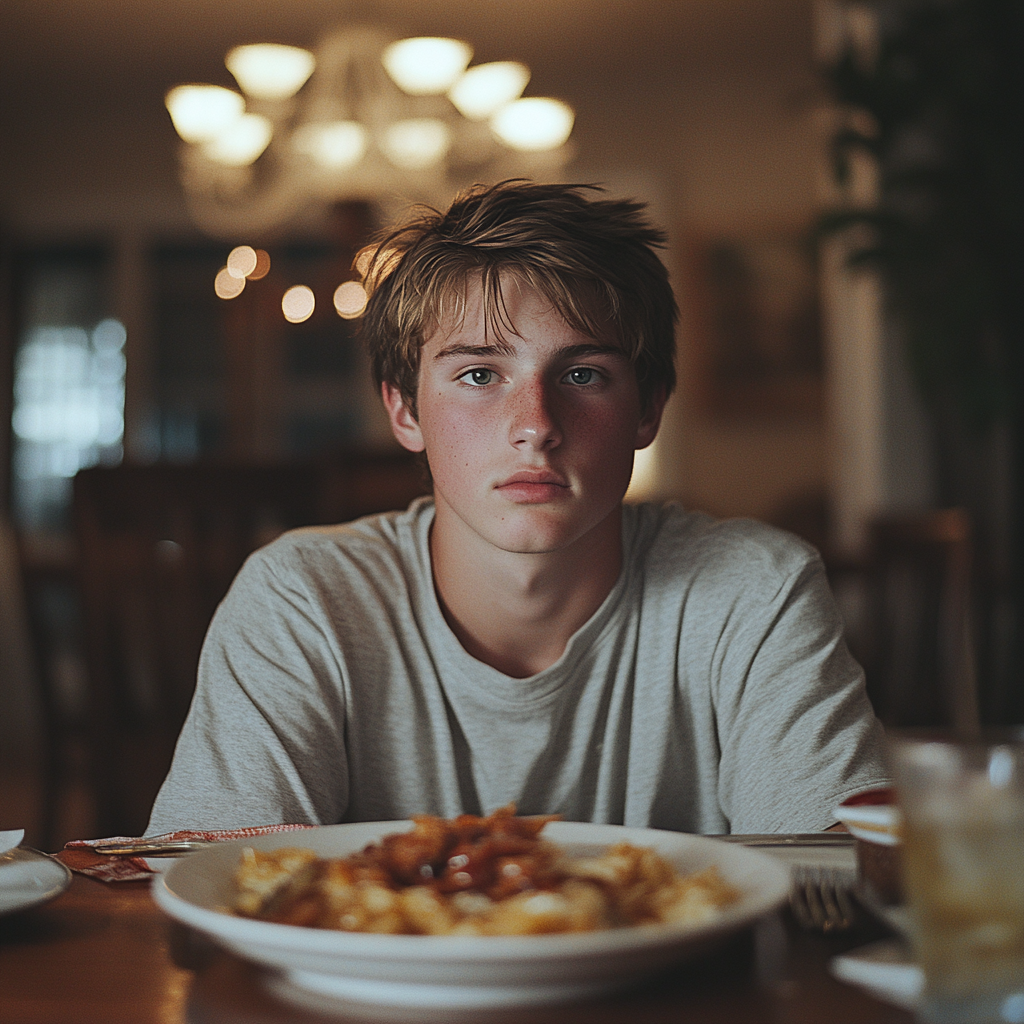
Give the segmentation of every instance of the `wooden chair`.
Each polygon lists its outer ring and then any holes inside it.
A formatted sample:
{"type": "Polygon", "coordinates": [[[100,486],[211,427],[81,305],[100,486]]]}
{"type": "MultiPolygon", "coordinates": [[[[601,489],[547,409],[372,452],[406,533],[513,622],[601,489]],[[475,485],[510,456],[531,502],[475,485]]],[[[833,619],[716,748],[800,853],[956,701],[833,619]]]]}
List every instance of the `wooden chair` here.
{"type": "MultiPolygon", "coordinates": [[[[61,834],[61,801],[65,780],[81,778],[82,744],[85,733],[84,668],[81,657],[80,610],[77,598],[77,558],[74,540],[68,536],[23,534],[18,539],[18,552],[34,667],[32,678],[41,727],[37,739],[41,789],[40,814],[31,844],[51,851],[71,836],[61,834]]],[[[88,808],[82,808],[84,818],[88,816],[88,808]]]]}
{"type": "Polygon", "coordinates": [[[88,743],[99,833],[134,835],[143,831],[153,799],[166,771],[193,692],[200,649],[209,621],[247,555],[287,528],[346,519],[406,504],[425,487],[412,458],[352,453],[328,461],[274,465],[207,464],[100,467],[80,471],[74,481],[74,513],[89,689],[88,743]]]}
{"type": "Polygon", "coordinates": [[[971,521],[961,508],[880,517],[870,525],[871,552],[866,568],[867,632],[863,654],[869,695],[882,722],[889,726],[951,726],[964,733],[975,733],[980,725],[971,631],[972,583],[971,521]]]}

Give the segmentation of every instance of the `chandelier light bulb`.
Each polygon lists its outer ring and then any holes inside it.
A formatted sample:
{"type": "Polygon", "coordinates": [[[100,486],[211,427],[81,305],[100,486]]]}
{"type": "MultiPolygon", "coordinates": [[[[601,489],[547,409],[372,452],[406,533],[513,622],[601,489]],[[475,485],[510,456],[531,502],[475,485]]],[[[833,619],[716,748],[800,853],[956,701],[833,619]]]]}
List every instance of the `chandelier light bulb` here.
{"type": "Polygon", "coordinates": [[[287,321],[291,323],[300,323],[309,319],[315,308],[315,297],[313,291],[306,285],[295,285],[287,290],[282,299],[282,310],[287,321]]]}
{"type": "Polygon", "coordinates": [[[354,121],[338,121],[323,123],[312,123],[300,126],[293,136],[292,142],[295,150],[308,156],[323,167],[334,170],[341,170],[355,165],[363,156],[367,147],[367,133],[362,125],[354,121]]]}
{"type": "Polygon", "coordinates": [[[241,294],[245,286],[245,277],[240,278],[233,275],[225,265],[217,274],[214,283],[215,294],[222,299],[232,299],[241,294]]]}
{"type": "Polygon", "coordinates": [[[336,290],[333,297],[333,302],[338,315],[344,319],[354,319],[360,316],[364,311],[368,301],[368,296],[363,285],[356,281],[347,281],[340,285],[336,290]]]}
{"type": "Polygon", "coordinates": [[[451,138],[449,129],[441,120],[430,118],[416,118],[396,122],[386,130],[383,141],[383,148],[389,160],[396,166],[405,170],[419,170],[435,166],[443,160],[450,146],[451,138]]]}
{"type": "Polygon", "coordinates": [[[235,278],[244,279],[248,277],[256,270],[258,262],[257,252],[251,246],[243,245],[234,248],[228,255],[226,268],[229,274],[235,278]]]}
{"type": "Polygon", "coordinates": [[[165,103],[176,131],[186,143],[203,143],[215,139],[244,113],[244,100],[241,95],[231,90],[211,85],[190,84],[175,87],[166,94],[165,103]]]}
{"type": "Polygon", "coordinates": [[[504,105],[518,99],[530,78],[529,68],[522,63],[510,61],[484,63],[468,69],[453,85],[448,94],[455,107],[468,119],[481,120],[489,117],[504,105]]]}
{"type": "Polygon", "coordinates": [[[212,161],[226,166],[241,167],[250,165],[259,157],[269,144],[273,131],[271,122],[260,114],[242,114],[214,139],[204,144],[204,152],[212,161]]]}
{"type": "Polygon", "coordinates": [[[384,50],[381,60],[388,73],[398,86],[411,95],[431,95],[445,93],[465,70],[472,56],[472,47],[460,40],[438,37],[414,37],[391,44],[384,50]]]}
{"type": "Polygon", "coordinates": [[[282,100],[290,98],[303,86],[313,72],[316,62],[314,55],[308,51],[297,47],[278,44],[254,44],[235,47],[226,56],[225,63],[243,91],[250,97],[268,100],[282,100]]]}
{"type": "Polygon", "coordinates": [[[502,142],[514,149],[526,152],[537,152],[555,149],[565,143],[573,129],[574,113],[568,105],[558,100],[546,98],[526,98],[517,100],[500,109],[491,120],[492,129],[502,142]]]}
{"type": "MultiPolygon", "coordinates": [[[[224,47],[224,60],[238,84],[229,89],[195,83],[177,86],[164,99],[176,131],[186,143],[178,148],[179,174],[194,220],[213,236],[239,239],[269,237],[346,198],[390,202],[396,192],[411,200],[440,205],[472,174],[477,181],[537,173],[539,158],[548,174],[570,154],[563,144],[573,129],[573,110],[557,100],[522,99],[531,70],[517,60],[498,60],[470,67],[473,46],[459,39],[428,36],[399,39],[385,25],[342,25],[330,28],[311,51],[274,42],[224,47]]],[[[249,273],[230,265],[241,281],[254,281],[268,274],[269,258],[257,250],[257,266],[249,273]]],[[[393,269],[389,260],[378,260],[366,286],[369,292],[393,269]]]]}

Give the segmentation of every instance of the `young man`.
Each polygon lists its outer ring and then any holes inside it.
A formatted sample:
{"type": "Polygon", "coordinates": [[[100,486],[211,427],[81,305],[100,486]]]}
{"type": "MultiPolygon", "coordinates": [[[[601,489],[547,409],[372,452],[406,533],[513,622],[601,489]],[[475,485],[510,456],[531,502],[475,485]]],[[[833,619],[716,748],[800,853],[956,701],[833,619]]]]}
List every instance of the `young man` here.
{"type": "Polygon", "coordinates": [[[623,506],[635,450],[652,443],[673,380],[675,301],[656,249],[663,241],[636,203],[600,199],[590,187],[511,182],[462,194],[446,214],[429,213],[380,244],[366,280],[372,293],[363,324],[394,435],[405,448],[427,455],[434,499],[348,525],[293,531],[249,559],[210,626],[195,699],[150,824],[150,833],[182,827],[225,828],[288,821],[322,823],[488,812],[514,800],[521,813],[559,812],[569,819],[712,833],[816,830],[832,825],[837,802],[886,781],[879,757],[880,736],[816,554],[792,537],[751,522],[721,522],[668,505],[623,506]]]}

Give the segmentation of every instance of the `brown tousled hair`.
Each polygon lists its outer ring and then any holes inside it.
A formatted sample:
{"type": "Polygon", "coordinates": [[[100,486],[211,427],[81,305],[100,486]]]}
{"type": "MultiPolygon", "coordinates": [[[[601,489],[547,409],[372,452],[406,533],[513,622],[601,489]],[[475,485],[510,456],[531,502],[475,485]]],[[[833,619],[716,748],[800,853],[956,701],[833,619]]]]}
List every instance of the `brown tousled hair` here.
{"type": "Polygon", "coordinates": [[[361,323],[378,386],[385,380],[399,390],[414,415],[421,346],[435,329],[464,315],[467,285],[477,275],[482,283],[485,324],[500,339],[505,329],[514,333],[502,296],[502,276],[517,278],[543,294],[572,328],[593,338],[612,332],[635,368],[643,406],[647,410],[657,387],[670,394],[676,382],[674,330],[678,312],[666,269],[657,252],[665,243],[665,234],[647,221],[643,203],[591,197],[603,189],[591,184],[542,184],[516,179],[488,187],[477,185],[458,194],[446,214],[424,206],[411,221],[390,231],[357,258],[370,297],[361,323]]]}

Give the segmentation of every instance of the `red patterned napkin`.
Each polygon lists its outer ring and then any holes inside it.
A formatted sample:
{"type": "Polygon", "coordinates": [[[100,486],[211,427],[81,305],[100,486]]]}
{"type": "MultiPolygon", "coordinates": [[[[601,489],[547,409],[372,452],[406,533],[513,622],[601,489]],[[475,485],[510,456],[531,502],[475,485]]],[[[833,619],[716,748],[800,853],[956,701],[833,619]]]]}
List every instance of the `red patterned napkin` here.
{"type": "Polygon", "coordinates": [[[96,853],[93,848],[100,844],[116,843],[126,846],[159,842],[205,841],[216,842],[248,838],[274,833],[304,830],[315,826],[305,824],[278,824],[274,825],[215,831],[183,830],[143,838],[125,837],[71,841],[55,856],[73,871],[106,882],[115,882],[148,880],[155,872],[142,856],[120,855],[114,856],[96,853]]]}

